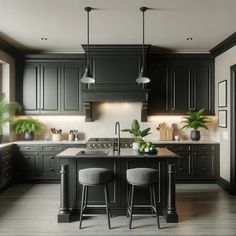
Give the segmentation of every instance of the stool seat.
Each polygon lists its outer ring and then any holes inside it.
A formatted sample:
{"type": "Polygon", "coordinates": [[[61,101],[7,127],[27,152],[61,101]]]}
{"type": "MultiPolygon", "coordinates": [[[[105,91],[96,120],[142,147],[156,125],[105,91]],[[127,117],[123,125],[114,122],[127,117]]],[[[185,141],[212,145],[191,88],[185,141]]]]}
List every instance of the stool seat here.
{"type": "Polygon", "coordinates": [[[104,168],[89,168],[85,169],[79,170],[79,182],[84,185],[102,185],[107,183],[111,181],[113,175],[112,171],[109,170],[104,168]]]}
{"type": "Polygon", "coordinates": [[[127,176],[127,180],[130,184],[135,185],[150,185],[158,182],[158,171],[154,169],[150,168],[136,168],[132,169],[128,169],[126,174],[127,176]]]}

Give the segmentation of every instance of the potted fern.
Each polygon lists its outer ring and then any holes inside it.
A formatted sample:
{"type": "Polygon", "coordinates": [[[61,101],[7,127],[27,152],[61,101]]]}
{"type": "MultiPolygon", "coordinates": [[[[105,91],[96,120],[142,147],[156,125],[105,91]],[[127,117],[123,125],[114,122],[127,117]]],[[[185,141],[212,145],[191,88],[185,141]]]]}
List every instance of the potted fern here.
{"type": "Polygon", "coordinates": [[[11,101],[10,102],[6,101],[6,98],[4,94],[0,95],[0,143],[2,143],[2,141],[3,133],[2,135],[3,125],[9,122],[11,122],[11,117],[13,112],[14,112],[18,109],[20,109],[20,105],[17,102],[11,101]]]}
{"type": "Polygon", "coordinates": [[[201,137],[200,132],[198,129],[201,128],[208,129],[206,125],[207,122],[209,122],[209,119],[205,116],[203,116],[204,110],[205,109],[201,109],[198,111],[188,111],[187,114],[188,116],[183,117],[181,123],[182,123],[186,124],[182,127],[182,129],[186,129],[189,128],[193,129],[191,132],[191,139],[194,141],[199,141],[201,137]]]}
{"type": "Polygon", "coordinates": [[[35,119],[33,119],[29,117],[22,119],[20,119],[16,120],[13,125],[14,128],[16,133],[20,134],[24,134],[24,139],[29,141],[34,139],[34,137],[35,135],[40,133],[45,127],[45,125],[39,121],[35,119]]]}
{"type": "Polygon", "coordinates": [[[150,128],[147,128],[142,131],[140,130],[140,126],[138,121],[135,119],[134,119],[131,125],[131,129],[124,129],[120,131],[124,132],[128,132],[132,134],[133,134],[134,138],[133,149],[138,150],[140,148],[140,144],[142,140],[142,138],[150,134],[150,132],[149,134],[150,128]]]}

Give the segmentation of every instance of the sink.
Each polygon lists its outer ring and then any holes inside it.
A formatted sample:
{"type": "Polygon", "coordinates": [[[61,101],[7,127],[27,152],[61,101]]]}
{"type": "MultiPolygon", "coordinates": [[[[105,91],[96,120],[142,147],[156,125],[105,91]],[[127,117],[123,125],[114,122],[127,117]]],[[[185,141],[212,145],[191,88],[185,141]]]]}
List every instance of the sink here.
{"type": "Polygon", "coordinates": [[[95,156],[107,156],[109,152],[109,150],[83,150],[79,151],[76,155],[81,155],[81,156],[85,155],[92,156],[90,155],[95,156]]]}

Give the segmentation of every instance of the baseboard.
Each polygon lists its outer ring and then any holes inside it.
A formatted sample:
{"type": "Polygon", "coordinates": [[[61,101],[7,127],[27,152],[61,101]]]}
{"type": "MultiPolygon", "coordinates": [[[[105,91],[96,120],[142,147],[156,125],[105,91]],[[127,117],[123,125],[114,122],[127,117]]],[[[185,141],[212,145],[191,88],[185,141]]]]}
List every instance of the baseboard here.
{"type": "Polygon", "coordinates": [[[221,177],[219,177],[217,183],[220,187],[221,187],[226,191],[229,193],[230,193],[230,188],[231,190],[230,186],[230,182],[229,182],[221,177]]]}

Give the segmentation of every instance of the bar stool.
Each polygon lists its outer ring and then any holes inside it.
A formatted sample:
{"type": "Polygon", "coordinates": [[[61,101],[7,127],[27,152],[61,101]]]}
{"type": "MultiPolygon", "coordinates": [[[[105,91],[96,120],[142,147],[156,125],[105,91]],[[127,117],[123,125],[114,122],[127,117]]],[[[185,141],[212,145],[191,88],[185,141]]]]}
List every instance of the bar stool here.
{"type": "Polygon", "coordinates": [[[112,180],[113,176],[113,172],[107,169],[101,168],[89,168],[85,169],[79,170],[79,183],[83,186],[82,191],[81,205],[80,214],[80,223],[79,227],[81,230],[82,223],[83,213],[86,208],[87,204],[88,194],[88,187],[96,186],[100,185],[104,187],[104,191],[106,207],[107,216],[109,229],[111,228],[110,223],[110,214],[111,216],[110,209],[110,204],[108,190],[108,183],[112,180]]]}
{"type": "Polygon", "coordinates": [[[150,190],[151,210],[155,212],[157,220],[158,228],[159,230],[160,228],[160,224],[157,205],[156,200],[155,191],[155,187],[154,187],[158,182],[158,171],[154,169],[150,168],[136,168],[132,169],[128,169],[126,173],[127,182],[128,182],[131,187],[131,195],[129,189],[128,200],[127,214],[128,218],[130,215],[129,229],[131,229],[133,212],[134,204],[134,193],[135,187],[143,187],[148,186],[150,190]]]}

